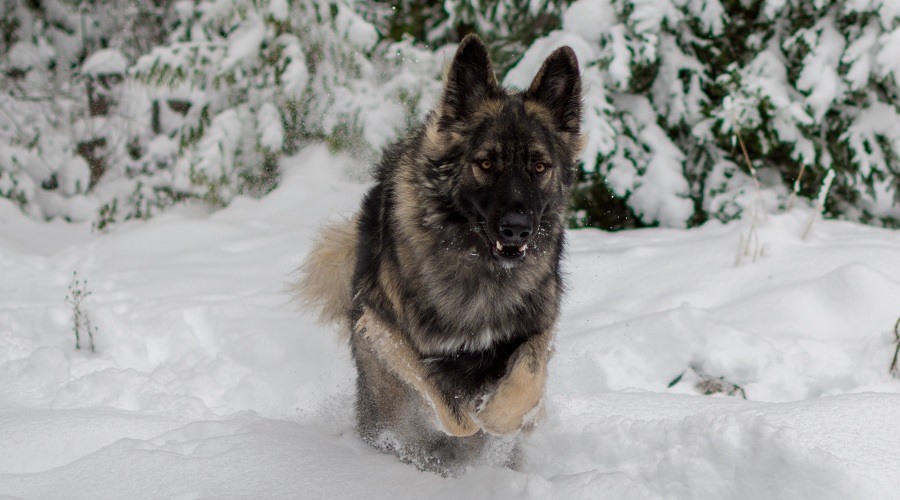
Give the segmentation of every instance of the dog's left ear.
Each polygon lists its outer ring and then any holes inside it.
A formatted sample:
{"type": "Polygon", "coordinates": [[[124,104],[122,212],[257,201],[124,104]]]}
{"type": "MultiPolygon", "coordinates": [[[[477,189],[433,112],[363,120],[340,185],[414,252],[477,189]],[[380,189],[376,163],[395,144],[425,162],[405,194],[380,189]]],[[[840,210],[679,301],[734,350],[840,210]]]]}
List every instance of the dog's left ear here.
{"type": "Polygon", "coordinates": [[[545,61],[524,95],[526,101],[530,100],[542,104],[551,112],[561,130],[575,134],[579,134],[581,115],[581,82],[577,58],[573,50],[567,46],[563,46],[552,53],[545,61]]]}

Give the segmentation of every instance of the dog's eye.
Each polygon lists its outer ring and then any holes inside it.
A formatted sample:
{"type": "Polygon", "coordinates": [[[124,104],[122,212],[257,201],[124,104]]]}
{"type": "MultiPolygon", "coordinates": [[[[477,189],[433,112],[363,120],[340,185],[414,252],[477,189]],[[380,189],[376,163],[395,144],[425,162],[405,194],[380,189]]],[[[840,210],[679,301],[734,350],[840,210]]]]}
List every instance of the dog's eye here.
{"type": "Polygon", "coordinates": [[[536,164],[534,168],[536,173],[542,173],[547,169],[547,165],[542,162],[540,162],[536,164]]]}
{"type": "Polygon", "coordinates": [[[490,160],[484,159],[479,162],[479,166],[484,170],[491,170],[493,166],[492,162],[490,160]]]}

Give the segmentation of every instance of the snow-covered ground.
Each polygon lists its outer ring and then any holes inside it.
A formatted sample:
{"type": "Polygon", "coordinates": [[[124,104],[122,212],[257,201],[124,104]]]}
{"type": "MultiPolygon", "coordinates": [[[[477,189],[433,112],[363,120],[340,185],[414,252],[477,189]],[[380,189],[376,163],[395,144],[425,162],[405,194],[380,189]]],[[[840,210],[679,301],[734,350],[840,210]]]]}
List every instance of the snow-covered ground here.
{"type": "Polygon", "coordinates": [[[366,187],[357,182],[361,167],[313,147],[289,162],[282,186],[262,201],[240,198],[219,213],[182,209],[145,222],[124,223],[107,234],[91,234],[89,226],[34,222],[0,198],[0,497],[136,498],[157,497],[430,498],[897,498],[900,494],[900,382],[887,373],[893,350],[893,324],[900,312],[900,232],[835,221],[817,221],[808,240],[800,240],[810,212],[803,209],[771,215],[757,227],[762,257],[734,265],[741,234],[749,235],[749,221],[683,231],[655,229],[616,233],[587,230],[570,233],[567,265],[570,287],[551,368],[546,420],[526,442],[523,471],[475,465],[459,478],[447,479],[418,471],[361,443],[353,428],[353,370],[349,353],[329,328],[315,324],[313,313],[297,310],[286,290],[313,234],[326,220],[351,213],[366,187]],[[74,270],[93,294],[82,305],[96,326],[96,353],[74,349],[72,310],[65,299],[74,270]],[[701,395],[696,387],[705,375],[739,385],[748,396],[701,395]]]}

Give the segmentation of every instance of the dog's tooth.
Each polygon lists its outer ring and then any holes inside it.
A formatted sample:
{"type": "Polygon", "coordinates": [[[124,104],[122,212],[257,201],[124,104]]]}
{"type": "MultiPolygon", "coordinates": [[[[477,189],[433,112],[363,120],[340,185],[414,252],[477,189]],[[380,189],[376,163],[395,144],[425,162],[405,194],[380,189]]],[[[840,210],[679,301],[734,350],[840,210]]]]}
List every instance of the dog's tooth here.
{"type": "Polygon", "coordinates": [[[527,250],[528,248],[528,244],[526,243],[527,244],[523,244],[518,250],[521,252],[523,252],[527,250]]]}
{"type": "Polygon", "coordinates": [[[498,251],[502,250],[502,245],[500,241],[497,241],[496,244],[496,248],[498,251]]]}

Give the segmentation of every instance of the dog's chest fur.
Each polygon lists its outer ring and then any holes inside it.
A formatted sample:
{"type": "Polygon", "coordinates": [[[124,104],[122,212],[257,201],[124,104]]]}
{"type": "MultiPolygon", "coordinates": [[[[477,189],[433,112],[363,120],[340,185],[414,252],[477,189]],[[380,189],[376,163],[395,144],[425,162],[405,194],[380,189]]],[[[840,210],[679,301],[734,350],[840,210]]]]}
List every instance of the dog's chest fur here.
{"type": "Polygon", "coordinates": [[[405,316],[407,331],[424,355],[453,355],[458,353],[489,350],[499,343],[525,337],[546,327],[548,320],[556,317],[555,279],[551,273],[543,273],[540,268],[487,271],[473,266],[460,257],[456,266],[426,267],[420,272],[424,282],[431,283],[417,299],[419,306],[416,310],[409,310],[405,316]]]}

